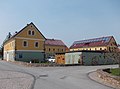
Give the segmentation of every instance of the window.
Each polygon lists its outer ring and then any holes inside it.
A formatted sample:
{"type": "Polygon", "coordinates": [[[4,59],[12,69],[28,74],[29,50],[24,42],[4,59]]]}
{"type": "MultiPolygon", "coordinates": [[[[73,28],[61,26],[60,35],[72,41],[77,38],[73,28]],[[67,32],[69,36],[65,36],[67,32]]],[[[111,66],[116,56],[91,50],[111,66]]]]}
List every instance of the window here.
{"type": "Polygon", "coordinates": [[[32,35],[34,35],[34,31],[32,31],[32,35]]]}
{"type": "Polygon", "coordinates": [[[39,48],[37,47],[39,47],[39,42],[35,42],[35,47],[39,48]]]}
{"type": "Polygon", "coordinates": [[[95,50],[97,50],[96,47],[95,50]]]}
{"type": "Polygon", "coordinates": [[[55,49],[52,50],[55,51],[55,49]]]}
{"type": "Polygon", "coordinates": [[[50,47],[49,50],[50,52],[50,47]]]}
{"type": "Polygon", "coordinates": [[[31,31],[29,29],[28,34],[31,35],[31,31]]]}
{"type": "Polygon", "coordinates": [[[12,42],[12,47],[14,47],[14,42],[12,42]]]}
{"type": "Polygon", "coordinates": [[[23,58],[22,54],[19,54],[19,58],[23,58]]]}
{"type": "Polygon", "coordinates": [[[102,50],[102,48],[99,49],[102,50]]]}
{"type": "Polygon", "coordinates": [[[35,32],[31,30],[29,30],[28,33],[28,35],[32,35],[31,36],[35,35],[35,32]]]}
{"type": "Polygon", "coordinates": [[[28,42],[27,41],[23,41],[23,46],[26,47],[28,46],[28,42]]]}
{"type": "Polygon", "coordinates": [[[12,43],[10,43],[10,47],[12,47],[12,43]]]}

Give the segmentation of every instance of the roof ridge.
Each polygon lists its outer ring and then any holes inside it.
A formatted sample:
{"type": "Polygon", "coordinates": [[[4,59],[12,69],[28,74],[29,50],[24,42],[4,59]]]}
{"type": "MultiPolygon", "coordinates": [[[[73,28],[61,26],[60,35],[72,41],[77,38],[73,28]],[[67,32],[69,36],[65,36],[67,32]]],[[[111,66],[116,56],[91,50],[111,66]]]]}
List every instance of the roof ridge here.
{"type": "Polygon", "coordinates": [[[12,39],[13,38],[23,30],[31,24],[34,24],[31,22],[32,23],[28,24],[15,34],[10,37],[9,39],[4,42],[4,44],[8,41],[12,39]]]}
{"type": "Polygon", "coordinates": [[[104,36],[106,37],[102,36],[104,37],[100,37],[88,39],[76,41],[75,42],[85,41],[90,40],[103,38],[109,37],[113,37],[111,36],[104,36]]]}
{"type": "Polygon", "coordinates": [[[10,38],[13,38],[14,37],[27,27],[31,24],[34,24],[31,22],[32,23],[28,24],[15,34],[10,38]]]}
{"type": "Polygon", "coordinates": [[[52,38],[54,39],[46,38],[48,40],[54,40],[63,41],[59,39],[56,39],[52,38]]]}

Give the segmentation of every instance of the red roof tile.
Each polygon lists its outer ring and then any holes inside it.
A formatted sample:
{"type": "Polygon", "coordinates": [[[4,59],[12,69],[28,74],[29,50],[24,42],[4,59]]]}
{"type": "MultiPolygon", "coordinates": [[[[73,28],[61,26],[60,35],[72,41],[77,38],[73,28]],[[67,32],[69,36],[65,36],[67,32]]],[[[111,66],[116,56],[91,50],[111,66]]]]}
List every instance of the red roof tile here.
{"type": "Polygon", "coordinates": [[[76,48],[89,47],[102,46],[104,46],[108,44],[110,40],[113,36],[106,36],[108,37],[103,37],[91,39],[78,41],[75,41],[70,48],[76,48]]]}
{"type": "Polygon", "coordinates": [[[45,41],[45,45],[49,45],[62,46],[67,46],[60,40],[52,39],[48,39],[45,41]]]}

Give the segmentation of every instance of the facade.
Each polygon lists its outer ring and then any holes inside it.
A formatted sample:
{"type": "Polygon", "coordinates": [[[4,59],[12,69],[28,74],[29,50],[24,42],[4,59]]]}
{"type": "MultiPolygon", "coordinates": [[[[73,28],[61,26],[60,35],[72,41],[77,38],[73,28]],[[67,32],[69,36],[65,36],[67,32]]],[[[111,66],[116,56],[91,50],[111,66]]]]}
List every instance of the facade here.
{"type": "Polygon", "coordinates": [[[91,39],[78,41],[75,41],[70,48],[70,51],[80,51],[84,50],[97,51],[102,51],[113,52],[117,50],[118,49],[117,44],[113,36],[106,36],[108,37],[103,37],[91,39]]]}
{"type": "Polygon", "coordinates": [[[55,58],[55,63],[60,64],[65,64],[65,53],[56,53],[55,58]]]}
{"type": "Polygon", "coordinates": [[[117,58],[117,54],[113,52],[114,53],[108,52],[94,51],[79,51],[77,52],[69,52],[65,54],[65,64],[74,64],[89,65],[98,65],[109,64],[113,64],[117,63],[116,56],[117,58]]]}
{"type": "Polygon", "coordinates": [[[47,39],[45,42],[45,52],[46,58],[53,57],[55,57],[55,53],[57,53],[66,52],[67,46],[62,42],[64,41],[53,39],[47,39]]]}
{"type": "Polygon", "coordinates": [[[35,60],[39,61],[39,62],[44,60],[44,48],[45,50],[44,44],[46,39],[45,38],[35,25],[32,23],[28,24],[26,24],[28,25],[24,27],[24,28],[14,35],[10,37],[9,38],[9,39],[4,42],[4,59],[8,61],[22,61],[29,62],[35,60]]]}

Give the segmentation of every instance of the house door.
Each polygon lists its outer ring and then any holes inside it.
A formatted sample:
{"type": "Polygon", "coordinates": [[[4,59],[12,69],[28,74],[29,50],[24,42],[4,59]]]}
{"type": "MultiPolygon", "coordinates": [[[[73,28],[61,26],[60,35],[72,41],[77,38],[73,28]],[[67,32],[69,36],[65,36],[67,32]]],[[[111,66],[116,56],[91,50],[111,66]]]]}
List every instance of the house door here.
{"type": "Polygon", "coordinates": [[[7,62],[9,59],[9,53],[7,51],[7,62]]]}

